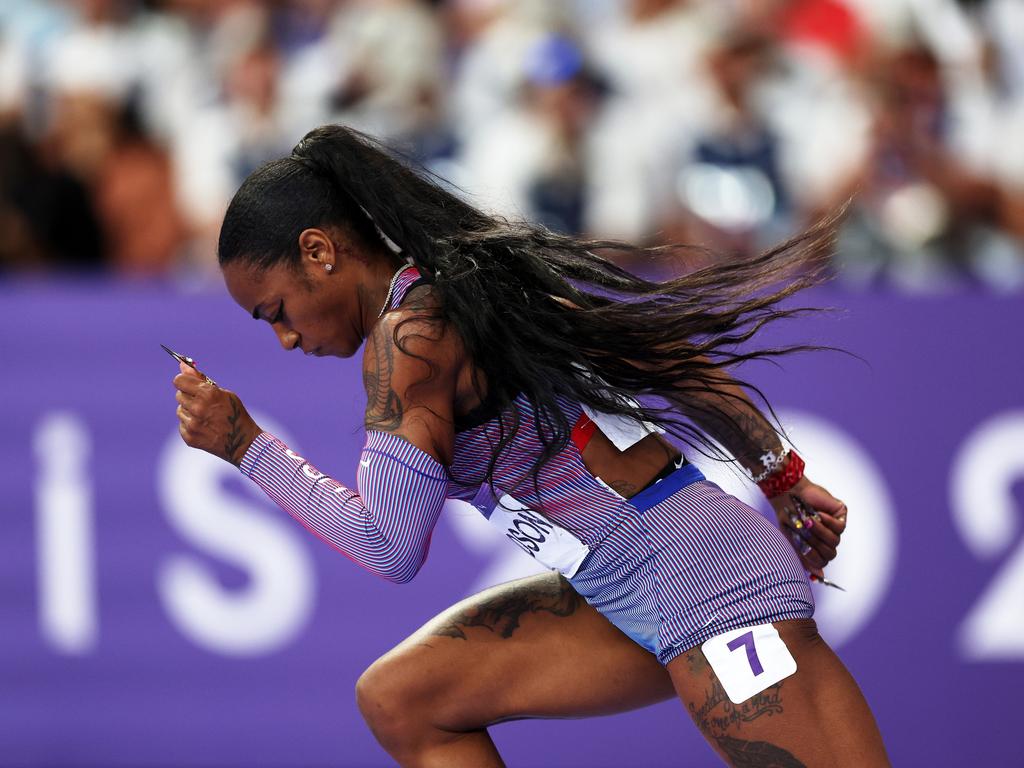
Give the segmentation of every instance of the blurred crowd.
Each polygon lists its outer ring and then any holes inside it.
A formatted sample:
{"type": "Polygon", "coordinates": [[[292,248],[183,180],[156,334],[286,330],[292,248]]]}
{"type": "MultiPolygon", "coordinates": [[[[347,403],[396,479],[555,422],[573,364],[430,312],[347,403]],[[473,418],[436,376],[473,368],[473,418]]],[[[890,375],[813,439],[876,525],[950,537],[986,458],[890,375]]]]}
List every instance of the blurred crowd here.
{"type": "Polygon", "coordinates": [[[836,259],[841,281],[927,292],[974,282],[1005,292],[1024,287],[1024,0],[148,0],[5,0],[0,5],[0,272],[86,269],[125,275],[212,274],[219,219],[238,184],[260,162],[287,154],[308,129],[338,121],[378,136],[441,175],[484,209],[537,221],[557,230],[647,244],[686,242],[709,247],[704,258],[742,258],[794,233],[850,200],[836,259]]]}

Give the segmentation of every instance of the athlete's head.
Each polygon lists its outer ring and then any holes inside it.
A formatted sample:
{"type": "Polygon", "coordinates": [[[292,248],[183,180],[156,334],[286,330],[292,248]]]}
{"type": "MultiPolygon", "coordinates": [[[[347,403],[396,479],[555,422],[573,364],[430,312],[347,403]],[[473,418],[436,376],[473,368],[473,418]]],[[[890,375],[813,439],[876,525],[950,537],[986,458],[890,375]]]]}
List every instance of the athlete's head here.
{"type": "Polygon", "coordinates": [[[358,349],[382,302],[378,286],[382,279],[386,283],[399,260],[383,243],[367,217],[337,190],[326,175],[316,172],[309,162],[293,156],[267,163],[249,175],[229,205],[220,234],[218,256],[228,290],[236,301],[248,312],[271,323],[283,347],[323,355],[350,356],[358,349]]]}

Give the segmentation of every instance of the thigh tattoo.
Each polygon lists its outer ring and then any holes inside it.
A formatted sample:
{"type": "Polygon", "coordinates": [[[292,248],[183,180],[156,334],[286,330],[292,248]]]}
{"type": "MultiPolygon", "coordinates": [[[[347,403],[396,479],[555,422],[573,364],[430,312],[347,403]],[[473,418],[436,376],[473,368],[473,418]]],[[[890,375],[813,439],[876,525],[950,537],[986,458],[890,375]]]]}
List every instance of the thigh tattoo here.
{"type": "Polygon", "coordinates": [[[560,617],[570,616],[577,610],[582,599],[563,577],[553,583],[532,581],[524,585],[513,584],[501,589],[498,593],[475,604],[453,615],[444,617],[435,625],[430,628],[430,635],[467,639],[464,629],[472,627],[483,628],[503,639],[510,638],[520,626],[520,620],[524,615],[545,612],[560,617]]]}
{"type": "Polygon", "coordinates": [[[743,725],[764,718],[782,714],[784,710],[781,692],[783,682],[777,683],[756,694],[741,704],[733,704],[711,669],[700,648],[695,648],[685,654],[691,672],[705,676],[710,687],[705,690],[704,701],[699,705],[691,702],[688,706],[691,716],[707,739],[717,746],[735,768],[805,768],[804,764],[788,751],[767,741],[747,740],[738,737],[743,731],[743,725]]]}

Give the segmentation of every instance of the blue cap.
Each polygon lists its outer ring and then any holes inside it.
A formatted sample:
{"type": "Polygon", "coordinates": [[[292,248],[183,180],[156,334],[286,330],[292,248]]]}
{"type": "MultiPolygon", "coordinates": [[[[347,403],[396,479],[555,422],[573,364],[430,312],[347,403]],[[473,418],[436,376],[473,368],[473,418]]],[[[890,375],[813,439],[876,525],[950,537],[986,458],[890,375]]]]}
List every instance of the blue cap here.
{"type": "Polygon", "coordinates": [[[525,72],[527,81],[535,85],[549,86],[562,84],[579,74],[583,66],[583,54],[578,45],[567,37],[557,34],[549,34],[530,47],[526,60],[525,72]]]}

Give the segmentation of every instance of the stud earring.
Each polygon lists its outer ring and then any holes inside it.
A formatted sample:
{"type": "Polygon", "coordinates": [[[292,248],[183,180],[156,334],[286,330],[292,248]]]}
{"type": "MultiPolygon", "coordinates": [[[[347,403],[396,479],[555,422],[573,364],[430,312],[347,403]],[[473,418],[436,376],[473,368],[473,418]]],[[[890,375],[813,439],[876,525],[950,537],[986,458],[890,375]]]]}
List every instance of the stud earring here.
{"type": "Polygon", "coordinates": [[[328,263],[324,265],[325,271],[329,273],[333,270],[333,265],[329,263],[328,263]]]}

